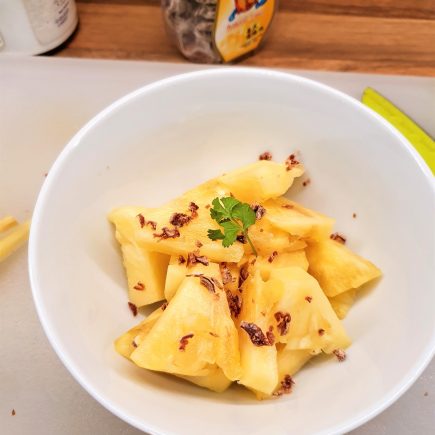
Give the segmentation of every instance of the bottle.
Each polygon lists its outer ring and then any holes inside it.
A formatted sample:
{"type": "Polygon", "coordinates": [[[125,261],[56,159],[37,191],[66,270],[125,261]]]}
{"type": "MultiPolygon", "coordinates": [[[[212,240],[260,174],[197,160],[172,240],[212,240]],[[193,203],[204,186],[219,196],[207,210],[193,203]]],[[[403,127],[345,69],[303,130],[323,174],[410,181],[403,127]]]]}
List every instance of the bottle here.
{"type": "Polygon", "coordinates": [[[258,48],[271,24],[279,0],[162,0],[161,4],[166,25],[169,34],[183,55],[191,61],[201,63],[213,63],[232,62],[252,52],[258,48]]]}
{"type": "Polygon", "coordinates": [[[58,46],[68,38],[74,31],[78,22],[75,0],[0,0],[0,54],[39,54],[50,50],[58,46]]]}

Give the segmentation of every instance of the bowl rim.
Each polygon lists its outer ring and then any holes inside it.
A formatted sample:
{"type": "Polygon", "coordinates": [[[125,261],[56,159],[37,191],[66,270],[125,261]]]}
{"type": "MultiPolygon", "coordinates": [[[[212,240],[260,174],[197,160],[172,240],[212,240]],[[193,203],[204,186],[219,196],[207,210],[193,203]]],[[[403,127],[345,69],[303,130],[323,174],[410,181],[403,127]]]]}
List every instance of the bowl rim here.
{"type": "MultiPolygon", "coordinates": [[[[61,170],[64,163],[86,135],[104,119],[133,100],[145,94],[179,84],[187,83],[198,78],[209,77],[219,78],[223,76],[246,76],[246,75],[291,81],[315,88],[328,94],[334,96],[366,113],[376,123],[381,124],[390,135],[394,136],[398,143],[407,150],[409,155],[417,164],[421,172],[424,176],[435,197],[435,183],[431,171],[417,151],[402,134],[378,114],[354,98],[332,87],[317,81],[300,76],[296,74],[264,68],[242,67],[215,67],[207,69],[174,75],[151,83],[141,87],[119,98],[98,113],[92,118],[69,140],[52,165],[39,193],[34,210],[29,239],[28,258],[28,264],[29,276],[33,299],[40,322],[51,345],[58,357],[77,382],[99,403],[119,418],[140,430],[149,432],[154,435],[163,435],[162,429],[151,425],[146,422],[131,415],[128,411],[115,405],[112,400],[99,392],[92,384],[92,380],[87,378],[65,355],[61,341],[57,338],[52,324],[48,319],[47,311],[40,297],[42,290],[39,284],[39,273],[36,266],[36,256],[38,244],[38,235],[42,222],[41,216],[52,186],[52,181],[61,170]]],[[[401,381],[370,406],[362,410],[359,417],[354,417],[346,419],[342,422],[319,432],[319,434],[338,434],[350,431],[362,425],[375,417],[390,406],[411,387],[431,361],[435,354],[435,330],[431,342],[428,342],[425,349],[409,371],[403,375],[401,381]]]]}

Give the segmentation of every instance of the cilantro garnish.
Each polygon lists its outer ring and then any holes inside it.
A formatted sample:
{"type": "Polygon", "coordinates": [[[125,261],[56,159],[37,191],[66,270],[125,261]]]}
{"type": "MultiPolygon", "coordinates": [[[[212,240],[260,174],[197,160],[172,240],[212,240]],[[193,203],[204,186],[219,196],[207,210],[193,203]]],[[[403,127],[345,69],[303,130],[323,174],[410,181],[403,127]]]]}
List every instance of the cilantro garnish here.
{"type": "Polygon", "coordinates": [[[254,224],[256,220],[256,214],[247,203],[243,203],[232,197],[224,197],[222,198],[215,198],[212,202],[213,207],[210,210],[211,217],[222,227],[223,231],[219,229],[218,230],[208,229],[208,237],[212,240],[222,240],[223,247],[228,247],[234,243],[238,236],[244,236],[250,245],[254,254],[257,255],[257,252],[248,235],[248,228],[254,224]]]}

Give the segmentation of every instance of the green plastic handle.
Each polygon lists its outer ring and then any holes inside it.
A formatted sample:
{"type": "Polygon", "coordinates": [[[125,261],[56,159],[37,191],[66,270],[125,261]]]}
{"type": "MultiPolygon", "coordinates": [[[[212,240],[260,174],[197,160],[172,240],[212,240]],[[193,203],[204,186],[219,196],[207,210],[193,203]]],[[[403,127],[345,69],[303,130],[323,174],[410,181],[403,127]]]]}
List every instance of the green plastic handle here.
{"type": "Polygon", "coordinates": [[[412,120],[388,100],[372,88],[368,87],[363,91],[362,102],[380,115],[385,119],[404,135],[420,154],[435,176],[435,141],[420,127],[412,120]]]}

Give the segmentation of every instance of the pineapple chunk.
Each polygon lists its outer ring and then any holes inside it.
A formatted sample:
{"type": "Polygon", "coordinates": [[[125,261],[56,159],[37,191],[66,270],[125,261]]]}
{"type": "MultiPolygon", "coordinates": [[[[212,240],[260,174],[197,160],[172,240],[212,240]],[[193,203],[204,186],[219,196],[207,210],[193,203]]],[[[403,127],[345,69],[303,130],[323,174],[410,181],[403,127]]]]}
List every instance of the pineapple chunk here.
{"type": "Polygon", "coordinates": [[[180,265],[179,256],[171,256],[167,272],[164,295],[169,302],[175,294],[180,285],[187,274],[202,274],[220,280],[221,277],[218,263],[211,263],[207,266],[201,263],[197,263],[187,268],[187,261],[181,264],[180,265]]]}
{"type": "Polygon", "coordinates": [[[209,375],[203,376],[185,376],[177,375],[177,376],[195,384],[202,387],[207,388],[211,390],[219,393],[224,391],[231,385],[232,381],[228,379],[220,368],[216,366],[212,369],[210,369],[209,375]]]}
{"type": "Polygon", "coordinates": [[[350,289],[333,297],[329,298],[329,302],[337,315],[339,319],[344,319],[346,316],[349,310],[355,301],[357,289],[350,289]]]}
{"type": "MultiPolygon", "coordinates": [[[[313,351],[304,349],[291,349],[284,346],[283,348],[278,350],[277,357],[278,364],[279,382],[287,375],[293,376],[295,374],[313,357],[313,351]]],[[[279,390],[279,384],[278,387],[279,390]]]]}
{"type": "Polygon", "coordinates": [[[320,242],[310,244],[307,248],[306,252],[309,263],[309,273],[317,279],[322,289],[328,297],[333,297],[353,288],[357,288],[366,283],[380,276],[381,272],[374,264],[354,253],[344,245],[328,238],[320,242]]]}
{"type": "Polygon", "coordinates": [[[308,263],[304,249],[294,251],[278,253],[274,258],[273,253],[268,257],[258,257],[255,263],[255,267],[259,269],[264,280],[268,280],[270,276],[272,270],[279,268],[292,266],[299,267],[306,271],[308,270],[308,263]]]}
{"type": "MultiPolygon", "coordinates": [[[[279,252],[303,249],[306,247],[306,242],[296,237],[291,237],[288,233],[273,226],[263,217],[263,218],[259,220],[250,228],[248,233],[259,255],[268,256],[271,252],[275,251],[279,252]]],[[[245,249],[245,253],[251,253],[252,251],[248,243],[244,245],[245,249]]]]}
{"type": "Polygon", "coordinates": [[[350,345],[350,341],[341,322],[337,317],[330,304],[316,280],[301,268],[296,267],[273,269],[270,274],[270,279],[281,282],[284,287],[283,296],[274,307],[274,313],[290,314],[291,321],[286,323],[288,327],[284,327],[282,317],[275,318],[276,338],[277,342],[287,343],[287,348],[297,350],[303,349],[310,350],[316,353],[321,352],[330,353],[339,348],[344,348],[350,345]]]}
{"type": "Polygon", "coordinates": [[[136,226],[139,227],[137,215],[143,211],[143,208],[129,208],[130,212],[133,217],[133,220],[121,213],[112,212],[109,216],[109,220],[114,224],[116,229],[115,236],[120,244],[123,258],[123,262],[127,277],[129,300],[134,304],[139,307],[159,301],[164,299],[164,291],[166,271],[169,261],[169,256],[160,253],[147,251],[147,249],[137,244],[135,238],[136,226]]]}
{"type": "Polygon", "coordinates": [[[219,183],[226,187],[235,197],[241,201],[251,203],[262,203],[271,198],[275,198],[286,193],[292,184],[295,178],[301,176],[304,171],[303,165],[299,164],[287,170],[286,165],[270,161],[262,160],[235,170],[221,176],[216,179],[219,183]]]}
{"type": "MultiPolygon", "coordinates": [[[[242,370],[242,374],[239,383],[256,392],[263,393],[269,395],[273,392],[277,384],[278,380],[277,353],[275,345],[255,345],[251,340],[247,332],[239,326],[240,354],[242,370]]],[[[242,298],[242,309],[240,315],[240,322],[252,323],[259,327],[265,335],[272,323],[270,315],[272,308],[281,298],[283,291],[283,284],[275,280],[264,282],[261,277],[258,271],[253,275],[248,277],[243,286],[242,298]]]]}
{"type": "MultiPolygon", "coordinates": [[[[299,350],[289,349],[284,345],[279,345],[277,353],[278,375],[278,383],[273,392],[274,395],[279,395],[283,393],[280,390],[282,386],[281,382],[285,379],[287,375],[293,376],[296,373],[308,362],[313,355],[311,350],[299,350]]],[[[260,400],[269,398],[270,396],[263,393],[256,392],[256,397],[260,400]]]]}
{"type": "Polygon", "coordinates": [[[214,372],[216,365],[221,368],[226,377],[231,380],[239,379],[240,374],[240,357],[238,347],[238,339],[236,327],[231,319],[225,293],[219,288],[220,284],[213,285],[214,292],[202,285],[200,277],[186,277],[158,321],[148,334],[131,355],[132,361],[143,368],[186,376],[207,376],[214,372]]]}
{"type": "Polygon", "coordinates": [[[285,198],[277,198],[267,201],[264,205],[266,212],[263,218],[275,227],[294,236],[319,240],[329,237],[331,233],[334,224],[334,220],[326,216],[304,207],[296,203],[285,198]]]}
{"type": "Polygon", "coordinates": [[[165,305],[163,305],[154,311],[141,322],[137,325],[119,337],[115,342],[115,347],[116,351],[126,358],[130,359],[130,356],[140,342],[141,342],[161,316],[165,308],[165,305]]]}

